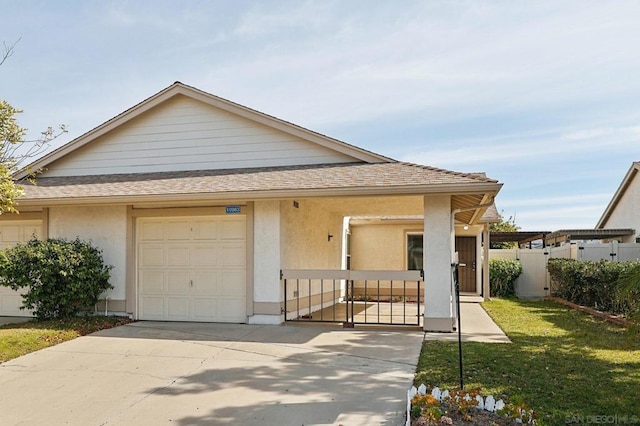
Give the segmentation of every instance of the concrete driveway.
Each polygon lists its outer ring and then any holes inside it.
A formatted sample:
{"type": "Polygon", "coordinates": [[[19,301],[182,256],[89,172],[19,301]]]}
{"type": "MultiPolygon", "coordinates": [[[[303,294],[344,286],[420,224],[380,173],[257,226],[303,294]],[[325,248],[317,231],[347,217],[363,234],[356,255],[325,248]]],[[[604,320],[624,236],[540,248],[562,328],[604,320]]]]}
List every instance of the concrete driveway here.
{"type": "Polygon", "coordinates": [[[5,425],[215,425],[220,424],[247,425],[355,425],[402,424],[406,391],[411,384],[423,337],[420,331],[357,328],[353,330],[315,326],[262,326],[185,323],[138,322],[74,340],[0,364],[0,424],[5,425]]]}

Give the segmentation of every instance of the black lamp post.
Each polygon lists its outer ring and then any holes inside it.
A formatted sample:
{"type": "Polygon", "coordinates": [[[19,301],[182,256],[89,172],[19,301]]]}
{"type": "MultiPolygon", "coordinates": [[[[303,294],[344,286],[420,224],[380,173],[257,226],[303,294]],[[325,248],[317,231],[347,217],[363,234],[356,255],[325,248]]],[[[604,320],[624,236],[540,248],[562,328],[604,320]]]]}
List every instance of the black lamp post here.
{"type": "MultiPolygon", "coordinates": [[[[461,328],[460,299],[459,282],[458,273],[458,269],[460,265],[457,260],[452,264],[453,272],[453,277],[455,289],[456,308],[457,324],[458,341],[459,363],[459,375],[460,389],[464,391],[463,374],[463,362],[462,351],[461,328]]],[[[461,266],[465,266],[464,264],[461,266]]]]}

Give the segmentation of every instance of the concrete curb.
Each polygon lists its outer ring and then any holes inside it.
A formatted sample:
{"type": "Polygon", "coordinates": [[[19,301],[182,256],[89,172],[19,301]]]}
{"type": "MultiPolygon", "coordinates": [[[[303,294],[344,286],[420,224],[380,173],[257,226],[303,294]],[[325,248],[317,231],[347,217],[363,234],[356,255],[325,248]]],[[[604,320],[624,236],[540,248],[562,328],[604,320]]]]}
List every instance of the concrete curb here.
{"type": "Polygon", "coordinates": [[[547,299],[586,313],[609,322],[613,323],[627,327],[631,325],[630,321],[621,316],[614,315],[587,307],[573,303],[561,298],[549,296],[547,299]]]}

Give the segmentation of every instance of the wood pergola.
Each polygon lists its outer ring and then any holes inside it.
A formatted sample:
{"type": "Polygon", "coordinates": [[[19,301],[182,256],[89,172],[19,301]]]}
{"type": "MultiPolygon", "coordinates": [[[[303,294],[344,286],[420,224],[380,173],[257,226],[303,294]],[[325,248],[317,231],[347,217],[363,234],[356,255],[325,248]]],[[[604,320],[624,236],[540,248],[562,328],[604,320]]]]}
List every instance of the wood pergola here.
{"type": "Polygon", "coordinates": [[[548,234],[551,234],[551,231],[519,231],[515,232],[490,232],[489,237],[490,243],[497,242],[495,243],[516,242],[519,247],[537,240],[542,240],[544,248],[545,244],[545,239],[548,234]]]}

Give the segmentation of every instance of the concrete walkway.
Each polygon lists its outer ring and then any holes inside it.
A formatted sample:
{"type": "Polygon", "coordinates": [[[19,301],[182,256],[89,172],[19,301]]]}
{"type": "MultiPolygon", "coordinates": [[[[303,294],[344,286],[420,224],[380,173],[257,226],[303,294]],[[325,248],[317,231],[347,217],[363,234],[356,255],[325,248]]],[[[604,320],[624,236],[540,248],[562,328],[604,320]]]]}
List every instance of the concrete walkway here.
{"type": "MultiPolygon", "coordinates": [[[[461,333],[463,342],[508,343],[512,343],[506,335],[490,317],[479,303],[461,303],[460,307],[461,333]]],[[[457,341],[458,337],[457,331],[453,333],[425,333],[425,340],[457,341]]]]}

